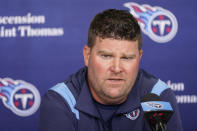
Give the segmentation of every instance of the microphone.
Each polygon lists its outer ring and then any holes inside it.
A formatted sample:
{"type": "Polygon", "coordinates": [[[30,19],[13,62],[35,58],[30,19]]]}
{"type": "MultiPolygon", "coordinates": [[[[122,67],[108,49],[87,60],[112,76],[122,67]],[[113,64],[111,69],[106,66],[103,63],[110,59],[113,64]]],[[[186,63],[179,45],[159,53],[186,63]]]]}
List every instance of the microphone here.
{"type": "Polygon", "coordinates": [[[153,131],[166,131],[166,125],[169,120],[171,117],[173,113],[173,110],[169,102],[161,101],[159,96],[155,94],[151,93],[147,94],[141,98],[141,105],[144,112],[144,115],[149,125],[152,130],[153,131]]]}

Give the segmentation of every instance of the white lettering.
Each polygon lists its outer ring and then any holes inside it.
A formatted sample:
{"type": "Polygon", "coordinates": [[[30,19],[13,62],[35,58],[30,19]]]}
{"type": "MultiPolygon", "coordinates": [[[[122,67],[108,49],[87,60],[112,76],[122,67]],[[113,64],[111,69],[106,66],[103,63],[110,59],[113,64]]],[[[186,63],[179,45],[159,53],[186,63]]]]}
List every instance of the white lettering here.
{"type": "Polygon", "coordinates": [[[40,37],[53,36],[61,36],[65,33],[64,32],[63,28],[33,28],[30,26],[19,26],[18,29],[19,33],[20,31],[20,36],[23,37],[25,36],[30,37],[35,37],[42,36],[40,37]]]}
{"type": "Polygon", "coordinates": [[[0,16],[0,25],[4,25],[2,26],[0,26],[0,38],[13,37],[19,36],[20,37],[48,37],[63,36],[64,34],[64,29],[61,27],[56,28],[54,27],[49,28],[45,27],[44,28],[40,27],[32,27],[31,24],[44,24],[45,22],[45,16],[43,15],[32,15],[31,13],[27,13],[27,15],[21,16],[0,16]],[[14,25],[15,24],[22,24],[22,25],[10,27],[9,25],[14,25]],[[9,29],[8,27],[9,26],[9,29]]]}
{"type": "Polygon", "coordinates": [[[0,29],[0,37],[3,37],[1,38],[6,37],[16,37],[17,36],[16,32],[16,28],[14,27],[10,28],[6,28],[3,26],[1,26],[0,29]]]}
{"type": "Polygon", "coordinates": [[[177,83],[173,83],[169,80],[168,79],[167,84],[173,91],[184,91],[184,83],[181,82],[177,83]]]}
{"type": "Polygon", "coordinates": [[[0,24],[5,24],[3,25],[10,24],[44,24],[45,22],[45,16],[41,15],[37,16],[32,16],[31,13],[27,13],[27,15],[23,16],[0,16],[0,24]]]}
{"type": "Polygon", "coordinates": [[[29,26],[19,26],[18,29],[20,33],[21,38],[22,37],[25,37],[26,35],[27,29],[31,27],[29,26]]]}
{"type": "Polygon", "coordinates": [[[195,95],[176,95],[177,103],[197,103],[197,96],[195,95]]]}

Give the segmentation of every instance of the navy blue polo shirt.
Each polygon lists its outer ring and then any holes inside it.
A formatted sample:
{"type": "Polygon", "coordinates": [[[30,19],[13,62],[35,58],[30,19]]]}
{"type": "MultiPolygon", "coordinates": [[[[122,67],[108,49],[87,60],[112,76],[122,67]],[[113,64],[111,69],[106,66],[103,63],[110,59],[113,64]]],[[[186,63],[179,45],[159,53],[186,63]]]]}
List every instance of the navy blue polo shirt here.
{"type": "Polygon", "coordinates": [[[40,116],[39,131],[151,131],[149,126],[145,119],[140,103],[140,99],[146,94],[151,92],[156,94],[160,96],[161,100],[169,102],[172,106],[174,113],[167,125],[167,131],[182,131],[182,127],[178,107],[176,101],[175,96],[172,91],[165,83],[144,71],[145,70],[139,70],[138,76],[134,85],[125,102],[117,107],[103,107],[94,101],[89,90],[86,77],[87,77],[87,68],[85,67],[73,74],[64,82],[60,83],[48,90],[44,96],[43,96],[40,108],[40,116]],[[110,110],[109,108],[113,111],[111,114],[106,113],[110,110]]]}

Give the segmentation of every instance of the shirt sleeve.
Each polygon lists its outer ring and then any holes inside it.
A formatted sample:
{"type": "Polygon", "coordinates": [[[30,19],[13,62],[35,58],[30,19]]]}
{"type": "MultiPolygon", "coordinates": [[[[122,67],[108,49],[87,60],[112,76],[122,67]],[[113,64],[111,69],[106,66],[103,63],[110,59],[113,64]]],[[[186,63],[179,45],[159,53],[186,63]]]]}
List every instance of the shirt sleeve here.
{"type": "Polygon", "coordinates": [[[163,101],[165,101],[170,102],[170,103],[172,107],[174,112],[172,116],[168,122],[167,125],[167,130],[165,131],[183,131],[181,120],[180,114],[179,111],[178,105],[176,101],[175,95],[171,89],[170,88],[168,89],[163,92],[162,92],[161,96],[160,96],[163,101]]]}
{"type": "Polygon", "coordinates": [[[38,131],[75,131],[76,126],[75,128],[76,122],[75,117],[68,105],[65,101],[60,95],[53,91],[49,91],[43,96],[40,108],[40,116],[39,127],[38,131]]]}

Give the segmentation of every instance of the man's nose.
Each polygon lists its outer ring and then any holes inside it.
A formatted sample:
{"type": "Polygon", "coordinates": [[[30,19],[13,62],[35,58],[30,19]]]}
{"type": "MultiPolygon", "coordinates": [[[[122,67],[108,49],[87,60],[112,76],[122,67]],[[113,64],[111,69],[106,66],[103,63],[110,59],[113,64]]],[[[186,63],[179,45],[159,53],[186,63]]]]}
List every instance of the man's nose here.
{"type": "Polygon", "coordinates": [[[112,62],[111,69],[111,71],[117,74],[118,73],[122,72],[122,70],[121,63],[119,58],[114,58],[112,62]]]}

